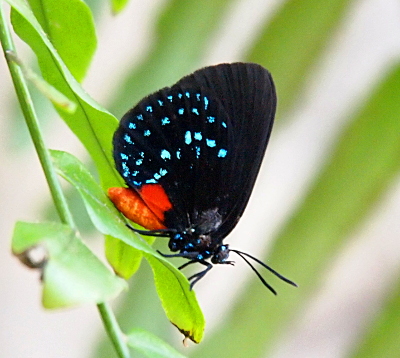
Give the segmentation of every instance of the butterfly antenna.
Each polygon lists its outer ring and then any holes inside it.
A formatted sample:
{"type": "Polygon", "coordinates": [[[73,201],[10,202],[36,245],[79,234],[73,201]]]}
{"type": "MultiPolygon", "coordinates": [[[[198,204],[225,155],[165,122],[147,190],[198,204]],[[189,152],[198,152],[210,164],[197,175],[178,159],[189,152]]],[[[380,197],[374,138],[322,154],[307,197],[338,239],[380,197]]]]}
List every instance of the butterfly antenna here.
{"type": "Polygon", "coordinates": [[[239,255],[252,269],[257,275],[264,285],[269,289],[275,294],[276,294],[275,290],[268,284],[266,282],[259,273],[249,261],[250,260],[247,260],[245,256],[249,257],[250,258],[255,261],[268,270],[276,276],[285,282],[295,287],[298,287],[297,284],[283,276],[276,271],[274,270],[263,262],[251,255],[237,250],[231,249],[229,250],[232,251],[239,255]]]}

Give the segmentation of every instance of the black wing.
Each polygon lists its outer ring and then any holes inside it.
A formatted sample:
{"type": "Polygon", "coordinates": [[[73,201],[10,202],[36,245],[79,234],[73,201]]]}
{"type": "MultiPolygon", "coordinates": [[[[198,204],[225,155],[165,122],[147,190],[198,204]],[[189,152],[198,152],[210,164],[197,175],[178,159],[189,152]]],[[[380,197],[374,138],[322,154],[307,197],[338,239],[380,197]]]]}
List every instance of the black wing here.
{"type": "Polygon", "coordinates": [[[114,136],[114,156],[118,170],[131,188],[138,190],[144,185],[161,184],[174,208],[167,213],[165,225],[169,228],[183,230],[196,222],[203,212],[217,211],[222,219],[222,223],[213,236],[223,238],[233,229],[244,210],[250,195],[264,154],[271,130],[275,111],[276,101],[274,86],[269,73],[259,65],[238,63],[218,65],[201,69],[186,77],[170,88],[165,88],[145,98],[124,116],[114,136]]]}

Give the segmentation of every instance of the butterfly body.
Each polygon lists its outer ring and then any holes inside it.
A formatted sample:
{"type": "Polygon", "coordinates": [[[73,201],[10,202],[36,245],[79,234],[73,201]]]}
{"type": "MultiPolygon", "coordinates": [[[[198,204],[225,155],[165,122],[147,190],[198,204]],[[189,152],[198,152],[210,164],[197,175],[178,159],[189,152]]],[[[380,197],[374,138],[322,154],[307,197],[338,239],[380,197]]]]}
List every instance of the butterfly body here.
{"type": "Polygon", "coordinates": [[[196,262],[208,266],[205,270],[191,277],[192,284],[202,277],[212,267],[212,263],[229,264],[229,246],[222,242],[236,225],[244,211],[253,188],[271,132],[276,106],[275,88],[270,73],[259,65],[246,63],[232,63],[203,68],[183,78],[171,87],[164,88],[143,99],[123,117],[113,139],[115,166],[129,188],[110,188],[109,196],[118,209],[128,218],[150,231],[135,230],[143,234],[168,237],[170,250],[177,253],[168,256],[180,256],[190,260],[183,267],[196,262]]]}

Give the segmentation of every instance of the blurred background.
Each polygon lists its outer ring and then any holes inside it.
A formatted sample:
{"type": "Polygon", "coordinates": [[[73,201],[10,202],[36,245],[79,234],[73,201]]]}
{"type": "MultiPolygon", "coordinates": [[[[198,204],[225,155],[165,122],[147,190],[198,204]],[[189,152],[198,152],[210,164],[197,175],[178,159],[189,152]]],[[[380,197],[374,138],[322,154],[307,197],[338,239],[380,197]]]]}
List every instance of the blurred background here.
{"type": "MultiPolygon", "coordinates": [[[[123,329],[141,327],[153,332],[190,357],[283,357],[400,357],[400,347],[400,3],[395,0],[287,0],[214,0],[196,1],[174,0],[131,1],[121,14],[112,16],[109,1],[88,1],[97,20],[98,50],[83,86],[91,96],[119,117],[145,95],[174,82],[199,67],[223,62],[248,61],[260,63],[271,71],[276,83],[278,96],[277,120],[258,180],[246,212],[235,230],[225,241],[235,248],[253,254],[299,285],[297,290],[264,273],[279,294],[276,298],[266,290],[247,266],[238,260],[235,267],[217,267],[196,285],[196,292],[207,321],[204,341],[199,346],[181,347],[182,336],[167,320],[156,295],[150,270],[145,261],[130,283],[130,290],[113,303],[123,329]]],[[[0,177],[1,227],[0,254],[0,357],[72,357],[79,358],[115,356],[107,340],[95,306],[47,312],[40,305],[41,290],[38,273],[24,267],[10,253],[10,239],[15,220],[37,221],[55,218],[44,177],[20,113],[4,59],[0,61],[0,177]]],[[[70,151],[83,160],[90,161],[84,149],[43,98],[34,93],[35,102],[49,148],[70,151]]],[[[77,195],[65,186],[84,238],[102,255],[103,238],[92,229],[77,195]]],[[[35,62],[32,52],[19,42],[19,57],[35,62]]]]}

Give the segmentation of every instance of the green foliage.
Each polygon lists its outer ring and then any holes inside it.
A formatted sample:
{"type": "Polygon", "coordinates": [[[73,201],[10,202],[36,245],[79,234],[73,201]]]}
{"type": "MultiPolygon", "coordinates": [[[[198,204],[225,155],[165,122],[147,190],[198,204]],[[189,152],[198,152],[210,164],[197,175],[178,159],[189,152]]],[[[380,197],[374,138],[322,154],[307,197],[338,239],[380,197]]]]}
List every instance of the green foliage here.
{"type": "Polygon", "coordinates": [[[67,225],[56,223],[34,223],[18,222],[15,227],[12,242],[12,249],[14,254],[29,259],[29,250],[40,247],[45,250],[45,255],[42,274],[43,286],[42,303],[45,308],[56,308],[72,306],[87,303],[98,303],[106,301],[118,295],[122,289],[127,288],[126,282],[113,274],[104,265],[76,235],[67,225]]]}

